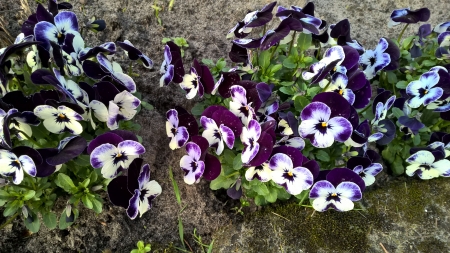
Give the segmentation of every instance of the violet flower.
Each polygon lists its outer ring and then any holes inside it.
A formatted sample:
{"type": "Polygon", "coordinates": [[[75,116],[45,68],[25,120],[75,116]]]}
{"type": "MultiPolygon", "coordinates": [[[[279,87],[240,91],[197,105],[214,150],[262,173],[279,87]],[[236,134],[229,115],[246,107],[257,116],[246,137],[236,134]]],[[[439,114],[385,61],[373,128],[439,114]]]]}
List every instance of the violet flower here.
{"type": "Polygon", "coordinates": [[[449,177],[450,175],[450,161],[446,159],[443,159],[436,161],[435,157],[431,151],[421,150],[412,155],[405,160],[412,165],[407,166],[406,171],[406,175],[411,176],[418,175],[420,178],[425,180],[440,177],[438,176],[449,177]]]}
{"type": "Polygon", "coordinates": [[[66,106],[62,105],[56,108],[52,106],[48,105],[39,105],[34,110],[34,114],[38,117],[43,120],[43,124],[48,131],[55,134],[59,134],[66,131],[76,135],[82,134],[83,129],[82,125],[78,121],[84,120],[82,116],[70,108],[66,106]]]}
{"type": "Polygon", "coordinates": [[[35,163],[41,163],[42,159],[37,151],[31,148],[23,146],[22,146],[11,149],[13,150],[0,150],[0,175],[13,178],[13,183],[17,185],[23,181],[24,175],[24,171],[29,175],[33,177],[37,176],[36,175],[36,167],[35,163]],[[36,162],[33,160],[37,160],[36,162]]]}
{"type": "Polygon", "coordinates": [[[446,47],[450,46],[450,31],[448,31],[441,33],[438,37],[438,41],[439,47],[446,47]]]}
{"type": "Polygon", "coordinates": [[[332,91],[342,95],[352,106],[355,100],[355,95],[351,89],[347,88],[348,81],[348,77],[344,74],[337,72],[333,74],[332,78],[331,83],[325,91],[332,91]]]}
{"type": "Polygon", "coordinates": [[[78,54],[79,60],[82,61],[92,57],[95,57],[100,53],[107,55],[115,54],[116,52],[116,44],[113,42],[107,42],[105,43],[100,45],[93,48],[87,47],[82,49],[78,54]]]}
{"type": "Polygon", "coordinates": [[[145,68],[152,68],[153,66],[153,62],[149,57],[144,54],[138,49],[129,41],[128,40],[124,40],[123,42],[118,41],[117,44],[119,46],[124,50],[130,60],[137,60],[141,61],[145,68]]]}
{"type": "Polygon", "coordinates": [[[170,51],[170,47],[167,45],[165,45],[164,56],[164,60],[162,64],[161,63],[160,74],[164,74],[163,75],[160,79],[160,87],[165,86],[166,86],[173,80],[174,74],[174,70],[175,68],[173,64],[171,64],[172,60],[172,55],[170,51]]]}
{"type": "Polygon", "coordinates": [[[388,49],[389,45],[385,38],[381,38],[375,50],[366,50],[360,57],[359,61],[362,66],[364,73],[369,80],[375,77],[376,74],[391,63],[391,58],[389,54],[385,52],[388,49]]]}
{"type": "Polygon", "coordinates": [[[252,102],[248,103],[247,96],[247,92],[245,88],[239,85],[234,85],[230,88],[231,98],[232,96],[232,101],[230,101],[230,111],[238,117],[244,125],[248,125],[249,122],[256,117],[255,114],[254,108],[252,106],[252,102]]]}
{"type": "Polygon", "coordinates": [[[379,163],[372,163],[372,162],[369,158],[363,157],[351,157],[347,162],[347,168],[351,169],[352,170],[360,176],[364,181],[366,186],[368,186],[372,185],[375,181],[375,176],[380,173],[383,169],[382,165],[379,163]]]}
{"type": "Polygon", "coordinates": [[[430,17],[430,12],[428,8],[423,8],[411,11],[410,8],[405,8],[403,9],[397,9],[392,12],[390,18],[388,25],[390,28],[397,25],[401,23],[412,24],[410,23],[427,22],[430,17]]]}
{"type": "Polygon", "coordinates": [[[129,92],[125,90],[120,93],[116,95],[112,101],[109,101],[108,114],[107,126],[112,130],[119,128],[119,120],[130,120],[134,117],[137,112],[136,108],[140,105],[141,101],[129,92]]]}
{"type": "MultiPolygon", "coordinates": [[[[113,80],[117,81],[117,82],[125,87],[129,92],[134,93],[136,92],[136,85],[134,81],[131,77],[126,74],[124,74],[120,65],[115,62],[110,62],[103,54],[99,53],[96,57],[103,71],[111,76],[113,80]]],[[[85,69],[84,66],[83,64],[83,69],[85,69]]]]}
{"type": "Polygon", "coordinates": [[[174,109],[170,109],[172,110],[167,111],[166,116],[167,119],[166,124],[166,132],[167,134],[171,139],[169,146],[172,150],[179,148],[185,145],[189,138],[189,133],[186,127],[182,126],[179,126],[178,112],[174,109]]]}
{"type": "Polygon", "coordinates": [[[439,87],[434,87],[439,81],[439,74],[433,71],[429,71],[421,75],[420,79],[415,81],[410,82],[406,88],[406,92],[410,97],[407,102],[411,108],[417,108],[422,105],[426,106],[432,102],[437,100],[441,97],[443,93],[443,89],[439,87]]]}
{"type": "Polygon", "coordinates": [[[180,161],[180,166],[184,173],[184,179],[185,183],[191,185],[198,181],[203,174],[205,170],[205,163],[201,159],[202,152],[201,148],[197,144],[193,142],[186,143],[186,149],[187,155],[183,156],[180,161]]]}
{"type": "Polygon", "coordinates": [[[446,21],[448,22],[444,22],[437,25],[435,27],[433,30],[435,32],[440,34],[441,33],[448,31],[450,31],[450,21],[446,21]]]}
{"type": "Polygon", "coordinates": [[[277,2],[273,2],[266,5],[260,10],[253,11],[248,13],[241,22],[240,22],[227,33],[227,37],[233,34],[237,37],[242,38],[251,32],[252,28],[259,27],[264,25],[271,21],[273,16],[272,12],[277,2]]]}

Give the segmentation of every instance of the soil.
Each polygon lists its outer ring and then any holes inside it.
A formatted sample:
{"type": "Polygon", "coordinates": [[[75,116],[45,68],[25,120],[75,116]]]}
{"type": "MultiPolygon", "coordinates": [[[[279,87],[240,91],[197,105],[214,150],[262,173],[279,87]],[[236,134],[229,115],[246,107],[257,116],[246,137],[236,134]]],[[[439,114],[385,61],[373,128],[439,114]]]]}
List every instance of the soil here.
{"type": "MultiPolygon", "coordinates": [[[[238,206],[238,202],[230,200],[224,191],[213,192],[209,188],[209,183],[203,180],[194,186],[185,185],[178,162],[185,150],[170,151],[165,131],[165,112],[177,105],[190,109],[196,102],[186,100],[180,88],[174,84],[164,88],[159,87],[159,68],[163,58],[163,45],[160,41],[166,37],[185,37],[190,45],[185,51],[184,61],[186,70],[194,58],[201,59],[208,58],[215,61],[222,57],[226,58],[231,43],[225,38],[226,32],[245,16],[247,11],[259,8],[270,1],[265,0],[251,1],[225,0],[176,0],[172,11],[168,11],[168,1],[116,0],[71,0],[81,24],[93,16],[106,21],[107,29],[103,32],[95,34],[89,32],[84,34],[86,44],[90,46],[98,45],[107,41],[118,41],[129,40],[155,61],[155,67],[150,71],[137,64],[133,71],[140,75],[135,80],[143,99],[156,107],[151,111],[143,110],[135,119],[143,128],[137,133],[142,136],[147,152],[143,158],[151,167],[151,177],[161,184],[163,192],[154,202],[153,208],[141,218],[131,221],[124,210],[110,205],[105,197],[104,212],[99,215],[81,208],[80,216],[75,225],[65,230],[48,230],[43,226],[38,234],[29,234],[21,221],[17,220],[0,233],[0,252],[129,252],[139,239],[151,243],[156,252],[170,252],[181,246],[178,231],[178,215],[179,209],[167,170],[172,168],[181,193],[184,210],[181,214],[186,240],[195,252],[200,252],[193,239],[192,233],[195,228],[205,242],[216,240],[214,251],[227,252],[330,252],[338,251],[357,252],[383,252],[378,243],[383,242],[389,252],[431,252],[429,245],[448,244],[449,219],[444,211],[450,209],[449,202],[436,203],[443,211],[438,212],[439,226],[429,223],[416,222],[412,219],[396,219],[395,206],[388,206],[392,212],[383,212],[373,197],[384,203],[390,196],[400,203],[407,196],[392,193],[396,183],[387,175],[382,176],[380,184],[387,187],[376,187],[368,197],[369,218],[374,226],[366,226],[362,217],[356,218],[355,226],[348,225],[351,218],[360,215],[356,211],[347,215],[334,212],[314,217],[326,217],[322,220],[315,220],[322,231],[314,238],[296,240],[296,235],[305,235],[304,231],[296,232],[295,227],[301,230],[305,227],[314,228],[316,223],[306,225],[302,222],[312,211],[293,207],[295,211],[285,211],[293,204],[283,203],[273,207],[244,209],[244,217],[233,213],[232,207],[238,206]],[[274,227],[266,227],[270,219],[276,219],[271,212],[286,216],[298,213],[297,219],[289,216],[292,226],[278,225],[274,227]],[[355,233],[338,233],[339,223],[329,227],[324,223],[338,219],[347,220],[346,227],[358,229],[355,233]],[[335,237],[347,239],[356,235],[362,244],[340,244],[336,238],[329,242],[325,239],[335,237]],[[155,13],[151,5],[156,4],[164,9],[158,14],[163,26],[158,25],[155,13]],[[411,229],[419,231],[428,240],[414,240],[418,237],[411,229]],[[277,245],[277,247],[263,247],[265,238],[268,245],[277,245]],[[322,237],[319,241],[312,239],[322,237]],[[404,242],[399,241],[404,236],[404,242]]],[[[433,25],[449,20],[450,3],[442,3],[436,0],[403,1],[381,0],[344,1],[324,0],[315,2],[317,15],[332,24],[347,17],[352,24],[352,35],[369,48],[373,47],[381,36],[395,37],[402,28],[388,29],[386,25],[391,11],[396,8],[409,7],[414,8],[429,7],[432,13],[430,21],[433,25]]],[[[27,15],[20,2],[15,0],[1,0],[0,5],[0,16],[5,22],[5,28],[13,37],[20,32],[20,24],[26,19],[27,15]]],[[[448,193],[448,181],[440,181],[443,187],[425,187],[423,191],[430,197],[448,193]]],[[[280,1],[283,6],[295,5],[303,6],[305,1],[280,1]]],[[[406,180],[407,187],[412,186],[422,187],[418,180],[406,180]]],[[[411,25],[405,34],[416,32],[419,25],[411,25]]],[[[36,1],[29,0],[30,9],[35,11],[36,1]]],[[[437,252],[446,252],[444,247],[438,248],[437,252]]],[[[0,223],[5,222],[4,218],[0,216],[0,223]]],[[[412,200],[424,201],[423,197],[412,200]]]]}

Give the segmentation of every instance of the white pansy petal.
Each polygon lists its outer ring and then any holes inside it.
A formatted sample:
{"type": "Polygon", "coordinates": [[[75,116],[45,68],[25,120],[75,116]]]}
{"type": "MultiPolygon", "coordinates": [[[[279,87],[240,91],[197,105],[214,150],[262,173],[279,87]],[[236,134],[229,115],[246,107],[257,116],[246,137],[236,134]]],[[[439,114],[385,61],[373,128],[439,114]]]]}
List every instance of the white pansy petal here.
{"type": "Polygon", "coordinates": [[[435,159],[434,155],[430,152],[425,150],[421,150],[412,155],[408,158],[407,157],[406,162],[413,164],[428,164],[430,165],[434,163],[435,159]]]}
{"type": "Polygon", "coordinates": [[[434,163],[433,164],[433,168],[435,168],[438,172],[439,170],[440,175],[445,175],[449,174],[450,166],[450,161],[446,159],[443,159],[438,161],[434,163]]]}
{"type": "Polygon", "coordinates": [[[108,116],[107,125],[109,129],[114,130],[118,128],[118,117],[120,110],[120,108],[112,101],[109,102],[108,112],[108,116]]]}
{"type": "Polygon", "coordinates": [[[230,93],[234,102],[237,102],[244,106],[247,105],[246,90],[245,88],[239,85],[232,85],[230,89],[230,93]]]}
{"type": "Polygon", "coordinates": [[[421,179],[426,180],[436,178],[440,176],[440,172],[437,170],[433,168],[429,169],[420,169],[420,172],[417,172],[417,173],[421,179]]]}
{"type": "Polygon", "coordinates": [[[23,170],[28,174],[33,177],[35,177],[37,172],[35,164],[33,160],[27,155],[23,155],[19,157],[19,160],[21,164],[23,170]]]}
{"type": "Polygon", "coordinates": [[[106,106],[106,105],[101,102],[96,100],[92,100],[89,105],[95,117],[101,122],[106,122],[108,119],[108,110],[106,106]]]}
{"type": "Polygon", "coordinates": [[[21,183],[22,182],[24,177],[24,173],[22,168],[20,168],[16,170],[14,175],[13,176],[13,183],[17,185],[21,183]]]}
{"type": "Polygon", "coordinates": [[[56,121],[56,117],[54,118],[49,118],[44,120],[43,123],[45,128],[50,132],[56,134],[58,134],[64,131],[66,126],[65,125],[64,123],[60,123],[56,121]]]}
{"type": "Polygon", "coordinates": [[[328,193],[332,193],[336,192],[336,189],[329,181],[323,180],[320,181],[316,182],[313,186],[310,192],[309,197],[311,199],[313,199],[321,197],[326,197],[330,194],[328,193]]]}
{"type": "Polygon", "coordinates": [[[408,176],[414,176],[421,165],[422,164],[412,164],[408,166],[407,165],[405,172],[408,176]]]}
{"type": "Polygon", "coordinates": [[[322,212],[326,211],[329,208],[330,202],[326,200],[328,199],[325,197],[321,197],[314,199],[314,200],[312,204],[313,208],[317,211],[322,212]]]}
{"type": "Polygon", "coordinates": [[[16,160],[18,159],[16,155],[13,153],[9,151],[5,150],[0,150],[0,175],[7,176],[14,172],[17,169],[13,166],[11,166],[11,162],[16,160]]]}
{"type": "Polygon", "coordinates": [[[311,144],[316,147],[321,148],[326,148],[331,146],[334,142],[334,136],[332,132],[328,131],[324,133],[322,133],[319,131],[317,131],[311,141],[311,144]]]}
{"type": "Polygon", "coordinates": [[[112,160],[108,160],[103,166],[101,170],[101,173],[103,177],[108,178],[110,179],[115,177],[118,173],[118,169],[120,168],[121,164],[121,163],[114,164],[114,161],[112,160]]]}
{"type": "Polygon", "coordinates": [[[298,130],[301,136],[301,137],[305,138],[309,136],[318,132],[317,127],[316,129],[317,124],[320,124],[320,122],[314,119],[310,120],[306,120],[302,121],[300,125],[298,130]]]}
{"type": "Polygon", "coordinates": [[[338,201],[334,201],[334,205],[336,210],[339,211],[343,212],[353,210],[354,206],[354,203],[350,200],[344,197],[340,197],[340,200],[338,201]]]}
{"type": "Polygon", "coordinates": [[[222,124],[221,124],[219,128],[220,128],[220,132],[223,140],[228,147],[228,148],[232,149],[234,145],[235,138],[234,133],[230,128],[222,124]]]}
{"type": "Polygon", "coordinates": [[[362,178],[364,181],[366,186],[368,186],[372,185],[375,181],[375,177],[369,174],[365,174],[362,178]]]}
{"type": "Polygon", "coordinates": [[[144,153],[145,153],[145,149],[143,145],[138,142],[130,140],[126,140],[121,142],[118,144],[118,150],[119,152],[123,152],[127,155],[140,155],[144,153]]]}
{"type": "Polygon", "coordinates": [[[58,110],[55,108],[49,105],[40,105],[36,107],[35,107],[34,111],[33,111],[36,116],[42,119],[47,119],[52,118],[56,115],[58,114],[58,110]]]}
{"type": "Polygon", "coordinates": [[[242,152],[241,159],[243,164],[246,164],[250,162],[257,154],[259,150],[260,146],[258,142],[254,142],[250,145],[249,146],[245,146],[242,152]]]}
{"type": "Polygon", "coordinates": [[[348,181],[340,183],[336,188],[336,191],[339,193],[341,198],[345,198],[350,200],[353,201],[357,201],[361,199],[362,197],[362,193],[360,187],[356,184],[352,182],[346,182],[348,181]]]}
{"type": "Polygon", "coordinates": [[[293,168],[293,164],[291,158],[287,155],[282,153],[278,153],[273,156],[272,157],[269,162],[269,168],[272,170],[278,170],[289,169],[289,170],[293,168]]]}
{"type": "Polygon", "coordinates": [[[66,122],[65,125],[65,129],[72,133],[72,134],[77,135],[81,134],[83,132],[83,128],[81,124],[79,122],[71,120],[71,122],[66,122]]]}

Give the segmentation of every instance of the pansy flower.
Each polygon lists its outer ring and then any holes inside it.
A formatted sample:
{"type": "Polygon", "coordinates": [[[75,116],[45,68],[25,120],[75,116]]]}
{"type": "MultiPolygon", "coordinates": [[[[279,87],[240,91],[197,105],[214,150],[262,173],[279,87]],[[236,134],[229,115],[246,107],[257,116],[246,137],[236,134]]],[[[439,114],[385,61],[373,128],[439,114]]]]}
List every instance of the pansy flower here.
{"type": "Polygon", "coordinates": [[[310,67],[309,72],[306,71],[302,73],[303,79],[307,80],[311,80],[311,84],[318,83],[325,78],[325,77],[332,69],[344,61],[345,55],[343,48],[340,46],[335,46],[326,50],[322,59],[318,63],[313,63],[310,67]]]}
{"type": "Polygon", "coordinates": [[[130,60],[140,60],[146,68],[152,68],[153,66],[153,61],[134,46],[130,41],[126,40],[122,42],[118,41],[117,44],[119,46],[123,49],[125,50],[125,52],[130,60]]]}
{"type": "Polygon", "coordinates": [[[450,31],[446,31],[448,32],[444,32],[440,34],[439,33],[438,40],[439,47],[446,47],[450,46],[450,31]]]}
{"type": "Polygon", "coordinates": [[[305,143],[303,139],[299,137],[295,137],[285,136],[283,137],[275,143],[274,147],[282,146],[286,146],[293,147],[299,150],[303,150],[305,146],[305,143]]]}
{"type": "Polygon", "coordinates": [[[241,138],[242,144],[244,144],[244,149],[242,150],[242,154],[241,159],[243,164],[247,164],[251,166],[258,166],[265,162],[269,158],[271,151],[272,153],[273,141],[271,135],[266,132],[256,120],[250,120],[248,126],[242,129],[241,138]]]}
{"type": "MultiPolygon", "coordinates": [[[[131,140],[125,140],[120,142],[115,145],[110,143],[104,143],[95,147],[90,154],[90,162],[93,168],[101,168],[102,175],[106,178],[113,178],[122,170],[128,168],[135,158],[138,158],[141,154],[145,153],[145,149],[139,142],[131,140]]],[[[92,141],[95,143],[90,143],[89,146],[90,147],[98,142],[104,141],[102,136],[102,139],[98,137],[92,141]]],[[[115,142],[119,137],[114,137],[116,138],[108,141],[111,142],[115,142]]]]}
{"type": "Polygon", "coordinates": [[[418,175],[422,179],[430,179],[440,177],[438,176],[449,177],[450,175],[450,161],[446,159],[436,160],[436,159],[432,152],[425,150],[421,150],[412,155],[405,161],[411,164],[406,168],[406,175],[411,176],[418,175]]]}
{"type": "Polygon", "coordinates": [[[108,114],[107,127],[113,130],[118,128],[118,124],[120,120],[130,120],[134,117],[137,112],[136,108],[140,105],[141,101],[129,92],[125,90],[115,96],[113,101],[109,101],[108,114]]]}
{"type": "Polygon", "coordinates": [[[347,168],[351,169],[352,170],[360,176],[364,181],[366,186],[368,186],[372,185],[375,181],[375,176],[380,173],[383,169],[382,165],[379,163],[372,163],[372,162],[369,158],[363,157],[351,157],[347,162],[347,168]]]}
{"type": "Polygon", "coordinates": [[[450,31],[450,21],[446,21],[448,22],[444,22],[437,25],[435,27],[433,30],[435,32],[440,34],[441,33],[448,31],[450,31]]]}
{"type": "Polygon", "coordinates": [[[203,97],[204,91],[204,87],[200,80],[200,77],[197,72],[195,68],[191,67],[190,74],[186,74],[184,75],[183,80],[180,84],[181,88],[186,91],[186,98],[189,99],[193,99],[198,92],[199,96],[199,97],[203,97]]]}
{"type": "Polygon", "coordinates": [[[332,91],[342,95],[352,106],[355,100],[355,95],[352,90],[347,88],[348,81],[348,77],[344,74],[337,72],[332,76],[332,78],[331,83],[325,91],[332,91]]]}
{"type": "Polygon", "coordinates": [[[43,120],[43,124],[48,131],[55,134],[59,134],[66,131],[76,135],[82,134],[83,129],[82,125],[78,121],[83,120],[83,117],[72,109],[66,106],[62,105],[56,108],[50,105],[38,105],[34,110],[34,114],[38,117],[43,120]]]}
{"type": "Polygon", "coordinates": [[[106,55],[110,55],[116,53],[116,44],[113,42],[107,42],[105,43],[100,45],[93,48],[87,47],[83,48],[78,54],[79,60],[82,61],[92,57],[96,57],[98,53],[101,53],[106,55]]]}
{"type": "Polygon", "coordinates": [[[151,209],[153,200],[162,193],[162,189],[158,182],[154,180],[150,180],[150,166],[147,164],[143,165],[141,170],[139,165],[143,163],[141,159],[137,161],[135,166],[130,166],[129,170],[128,179],[128,189],[131,190],[134,188],[133,196],[129,199],[129,205],[127,209],[127,214],[131,219],[135,219],[139,213],[141,218],[143,214],[151,209]],[[138,176],[136,181],[136,173],[138,176]]]}
{"type": "Polygon", "coordinates": [[[41,163],[42,159],[37,151],[29,147],[23,146],[19,146],[21,147],[16,147],[11,150],[0,150],[0,175],[13,178],[13,183],[17,185],[21,183],[24,177],[24,170],[29,176],[36,177],[36,167],[35,163],[41,163]]]}
{"type": "Polygon", "coordinates": [[[202,136],[207,139],[210,146],[216,148],[216,154],[219,155],[221,154],[224,148],[224,143],[231,149],[234,147],[235,136],[233,132],[230,128],[223,124],[218,125],[213,119],[203,116],[202,115],[200,121],[204,129],[202,136]]]}
{"type": "Polygon", "coordinates": [[[247,96],[247,92],[245,88],[239,85],[234,85],[230,88],[231,98],[232,96],[232,101],[230,101],[230,111],[232,112],[241,119],[241,121],[244,125],[248,125],[251,119],[255,118],[255,113],[253,108],[252,106],[252,102],[248,103],[247,96]]]}
{"type": "Polygon", "coordinates": [[[258,117],[259,122],[263,123],[269,121],[275,121],[275,119],[271,116],[269,115],[272,115],[278,111],[279,106],[279,102],[277,101],[276,101],[271,104],[267,106],[264,108],[260,108],[260,109],[257,114],[257,119],[258,117]]]}
{"type": "Polygon", "coordinates": [[[387,111],[391,108],[395,101],[396,97],[394,94],[393,96],[389,97],[389,98],[385,103],[379,102],[376,100],[373,101],[378,103],[376,103],[375,112],[375,116],[371,123],[375,125],[377,125],[379,121],[385,119],[387,115],[387,111]]]}
{"type": "Polygon", "coordinates": [[[139,213],[140,217],[151,208],[153,199],[160,195],[162,190],[158,182],[154,180],[150,180],[150,168],[148,164],[142,165],[144,160],[137,158],[130,164],[127,176],[120,176],[113,179],[108,185],[107,190],[110,201],[115,205],[125,208],[128,216],[132,219],[135,219],[139,213]]]}
{"type": "Polygon", "coordinates": [[[201,161],[202,150],[197,144],[193,142],[189,142],[186,146],[187,155],[183,156],[180,161],[180,166],[184,173],[184,179],[185,183],[191,185],[198,181],[203,174],[205,169],[205,165],[204,161],[201,161]]]}
{"type": "Polygon", "coordinates": [[[167,86],[172,80],[174,76],[174,68],[175,68],[173,64],[171,64],[172,60],[172,55],[170,51],[170,47],[167,45],[165,45],[164,56],[164,60],[162,64],[161,63],[160,74],[164,74],[163,75],[160,80],[160,87],[165,86],[167,86]]]}
{"type": "MultiPolygon", "coordinates": [[[[136,85],[134,81],[131,77],[126,74],[124,74],[120,65],[115,62],[110,62],[103,54],[99,53],[96,58],[100,64],[100,66],[104,72],[109,73],[109,74],[112,78],[114,80],[125,87],[128,91],[132,93],[136,92],[136,85]]],[[[83,69],[85,69],[84,66],[83,64],[83,69]]]]}
{"type": "Polygon", "coordinates": [[[75,13],[67,11],[59,12],[52,21],[53,17],[49,18],[44,18],[48,20],[43,21],[39,20],[41,16],[40,13],[45,15],[46,10],[40,4],[39,6],[43,8],[38,8],[37,13],[37,17],[40,22],[37,23],[34,28],[34,33],[36,41],[40,41],[46,50],[50,50],[50,42],[54,42],[61,46],[65,44],[65,39],[67,34],[72,34],[76,36],[81,36],[78,31],[79,31],[78,22],[75,13]]]}
{"type": "Polygon", "coordinates": [[[310,11],[312,8],[312,12],[314,12],[314,3],[310,2],[303,8],[296,6],[292,6],[288,9],[282,6],[278,6],[276,16],[283,20],[289,17],[292,17],[296,19],[300,20],[303,28],[303,32],[307,34],[314,34],[318,35],[322,22],[322,20],[311,15],[310,11]]]}
{"type": "Polygon", "coordinates": [[[415,81],[410,82],[406,88],[406,92],[410,97],[407,102],[411,108],[417,108],[422,105],[426,106],[431,103],[439,99],[443,94],[443,89],[439,87],[434,87],[439,81],[439,74],[433,71],[429,71],[421,75],[420,79],[415,81]]]}
{"type": "Polygon", "coordinates": [[[313,208],[317,211],[323,212],[331,208],[342,212],[352,210],[354,206],[354,201],[359,201],[362,197],[362,192],[365,188],[365,183],[359,175],[353,171],[347,168],[335,168],[329,171],[321,171],[317,179],[325,179],[316,182],[311,189],[309,196],[313,201],[313,208]]]}
{"type": "Polygon", "coordinates": [[[298,195],[303,191],[308,189],[312,186],[314,178],[310,170],[304,167],[293,167],[293,162],[289,156],[285,154],[281,153],[277,153],[270,159],[269,163],[269,167],[272,171],[271,175],[274,182],[279,185],[284,187],[288,193],[294,195],[298,195]]]}
{"type": "Polygon", "coordinates": [[[251,32],[252,28],[259,27],[264,25],[271,21],[273,16],[272,12],[277,2],[273,2],[266,5],[260,10],[253,11],[248,13],[241,22],[240,22],[227,33],[227,37],[233,34],[237,37],[242,38],[251,32]]]}
{"type": "Polygon", "coordinates": [[[245,173],[245,177],[247,181],[251,181],[256,178],[257,179],[262,182],[267,182],[272,179],[272,171],[269,166],[269,162],[267,161],[258,166],[253,166],[248,168],[245,173]]]}
{"type": "Polygon", "coordinates": [[[88,93],[84,89],[89,89],[91,94],[95,91],[93,89],[89,84],[85,83],[81,83],[79,84],[83,84],[83,89],[81,89],[83,95],[83,99],[80,101],[78,101],[78,105],[86,112],[82,115],[85,120],[91,122],[91,125],[94,130],[96,129],[96,125],[93,119],[93,115],[101,122],[107,122],[108,118],[108,110],[105,104],[100,101],[93,99],[91,99],[88,93]]]}
{"type": "Polygon", "coordinates": [[[335,117],[331,117],[331,109],[325,104],[321,102],[312,102],[303,109],[300,116],[301,118],[301,123],[299,127],[299,132],[301,137],[310,139],[313,146],[320,148],[325,148],[331,146],[335,140],[341,142],[345,142],[350,137],[353,130],[350,122],[346,118],[339,116],[335,117]]]}
{"type": "Polygon", "coordinates": [[[167,110],[166,117],[167,118],[166,125],[166,132],[168,136],[171,140],[169,146],[172,150],[179,148],[185,145],[189,138],[189,133],[186,127],[182,126],[179,126],[179,121],[178,114],[177,110],[173,109],[172,109],[168,111],[167,110]]]}
{"type": "MultiPolygon", "coordinates": [[[[303,27],[301,22],[297,19],[290,17],[288,17],[282,21],[276,29],[272,30],[268,30],[264,35],[261,40],[259,48],[261,50],[266,50],[275,45],[279,43],[290,34],[291,31],[295,31],[299,32],[303,31],[303,27]]],[[[287,39],[282,42],[287,43],[287,39]]]]}
{"type": "Polygon", "coordinates": [[[19,140],[25,140],[28,138],[25,136],[32,137],[32,130],[31,126],[36,126],[40,124],[40,122],[34,113],[29,111],[20,112],[14,108],[7,111],[7,113],[0,108],[0,141],[1,145],[9,149],[10,149],[12,145],[10,138],[9,128],[17,131],[16,135],[19,140]]]}
{"type": "Polygon", "coordinates": [[[427,22],[430,17],[430,12],[428,8],[423,8],[415,10],[410,10],[410,8],[406,8],[402,9],[398,9],[394,10],[391,14],[389,24],[388,22],[388,27],[392,27],[397,25],[401,23],[412,24],[410,23],[427,22]]]}
{"type": "Polygon", "coordinates": [[[385,52],[389,45],[385,38],[381,38],[378,44],[374,50],[366,50],[360,57],[359,61],[363,69],[364,73],[369,80],[373,78],[378,72],[390,64],[391,58],[389,54],[385,52]]]}

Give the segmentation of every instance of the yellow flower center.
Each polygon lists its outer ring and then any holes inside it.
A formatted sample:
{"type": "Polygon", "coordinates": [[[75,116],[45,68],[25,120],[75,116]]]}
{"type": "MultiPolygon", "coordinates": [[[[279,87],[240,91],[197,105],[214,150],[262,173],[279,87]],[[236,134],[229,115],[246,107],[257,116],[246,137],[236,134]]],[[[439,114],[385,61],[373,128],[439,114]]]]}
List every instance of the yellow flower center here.
{"type": "Polygon", "coordinates": [[[338,195],[336,193],[332,193],[331,196],[336,197],[338,195]]]}
{"type": "Polygon", "coordinates": [[[58,38],[61,38],[62,36],[61,32],[60,34],[59,32],[57,35],[58,38]]]}
{"type": "Polygon", "coordinates": [[[426,90],[425,89],[424,94],[426,94],[430,91],[426,90]]]}
{"type": "Polygon", "coordinates": [[[64,114],[60,113],[58,116],[59,118],[64,119],[66,116],[64,114]]]}
{"type": "Polygon", "coordinates": [[[119,153],[115,156],[118,158],[120,158],[122,155],[122,153],[119,153]]]}
{"type": "Polygon", "coordinates": [[[20,165],[20,161],[16,159],[15,162],[16,163],[20,165]]]}
{"type": "Polygon", "coordinates": [[[339,91],[340,96],[341,95],[343,94],[343,90],[341,88],[339,91]]]}
{"type": "Polygon", "coordinates": [[[321,125],[323,127],[327,127],[327,123],[326,122],[322,122],[321,125]]]}
{"type": "Polygon", "coordinates": [[[293,175],[293,173],[289,171],[288,174],[288,176],[292,177],[293,175]]]}

